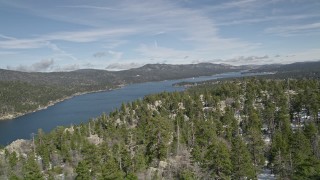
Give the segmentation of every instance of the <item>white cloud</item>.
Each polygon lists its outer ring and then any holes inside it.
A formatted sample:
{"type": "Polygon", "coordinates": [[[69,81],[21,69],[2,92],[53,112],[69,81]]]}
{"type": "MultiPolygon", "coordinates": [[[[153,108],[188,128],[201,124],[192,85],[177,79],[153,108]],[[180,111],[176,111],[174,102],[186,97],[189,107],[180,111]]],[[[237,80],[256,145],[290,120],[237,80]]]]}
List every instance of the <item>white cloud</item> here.
{"type": "Polygon", "coordinates": [[[114,71],[125,70],[129,69],[136,68],[140,67],[144,65],[143,63],[138,63],[132,62],[130,63],[112,63],[108,65],[105,69],[107,70],[114,71]]]}
{"type": "Polygon", "coordinates": [[[6,36],[2,34],[0,34],[0,38],[7,40],[14,40],[14,38],[12,37],[6,36]]]}
{"type": "Polygon", "coordinates": [[[65,71],[72,71],[80,69],[80,65],[78,64],[69,64],[65,65],[62,66],[58,65],[54,68],[54,71],[62,72],[65,71]]]}
{"type": "Polygon", "coordinates": [[[9,39],[11,40],[0,41],[0,48],[3,49],[33,49],[38,48],[47,47],[47,42],[43,40],[37,39],[9,39]]]}
{"type": "MultiPolygon", "coordinates": [[[[295,1],[272,0],[268,1],[258,0],[236,0],[215,2],[211,1],[201,3],[189,1],[186,3],[197,3],[196,7],[181,6],[181,1],[159,0],[144,1],[140,0],[134,1],[129,0],[91,1],[69,1],[49,7],[45,1],[34,3],[19,1],[1,2],[11,7],[18,8],[28,15],[35,16],[69,24],[69,31],[59,31],[42,33],[28,34],[23,38],[16,38],[0,34],[0,49],[4,52],[42,48],[48,48],[54,53],[46,56],[52,57],[60,62],[71,63],[70,67],[82,67],[83,62],[90,62],[96,67],[106,67],[108,63],[126,63],[133,59],[140,63],[150,62],[187,63],[199,61],[210,61],[222,59],[232,61],[238,60],[237,63],[246,63],[245,59],[251,57],[250,62],[257,61],[268,62],[258,58],[273,50],[264,50],[265,46],[263,37],[254,38],[262,33],[267,33],[267,37],[278,35],[296,35],[312,33],[319,33],[320,24],[313,21],[320,17],[319,11],[299,11],[290,7],[295,1]],[[230,29],[235,25],[244,25],[258,23],[258,30],[254,28],[248,30],[253,33],[249,38],[236,29],[230,29]],[[95,44],[96,47],[88,48],[88,52],[82,50],[83,45],[95,44]],[[278,7],[276,3],[288,3],[288,8],[278,7]],[[81,46],[81,53],[75,54],[77,46],[81,46]],[[63,47],[63,42],[69,45],[63,47]],[[72,29],[73,25],[78,28],[72,29]],[[232,32],[229,37],[228,31],[232,32]]],[[[301,2],[304,9],[308,10],[309,6],[301,2]]]]}
{"type": "Polygon", "coordinates": [[[217,23],[218,26],[226,26],[235,25],[246,24],[250,24],[266,22],[270,22],[274,21],[278,22],[289,21],[293,21],[306,19],[319,17],[320,15],[320,14],[300,14],[296,15],[282,15],[270,16],[266,16],[258,18],[254,17],[248,18],[239,19],[230,21],[228,21],[217,23]]]}
{"type": "Polygon", "coordinates": [[[284,26],[280,26],[268,28],[265,31],[266,33],[275,34],[283,36],[288,36],[302,34],[316,33],[320,34],[320,23],[310,23],[312,24],[308,24],[300,25],[302,24],[296,25],[284,26]]]}
{"type": "Polygon", "coordinates": [[[113,51],[109,50],[108,53],[112,56],[112,60],[118,61],[119,60],[120,60],[123,54],[122,52],[113,51]]]}
{"type": "Polygon", "coordinates": [[[90,63],[86,63],[81,66],[81,67],[86,69],[90,68],[94,68],[96,66],[94,64],[90,63]]]}
{"type": "Polygon", "coordinates": [[[242,64],[264,64],[270,62],[270,57],[267,55],[263,55],[265,56],[240,56],[229,59],[224,60],[223,62],[231,64],[239,65],[242,64]]]}
{"type": "Polygon", "coordinates": [[[278,59],[279,59],[281,63],[290,63],[304,61],[319,61],[320,59],[320,48],[313,48],[315,49],[310,49],[308,50],[295,52],[290,55],[284,56],[279,57],[278,59]]]}
{"type": "Polygon", "coordinates": [[[60,6],[62,7],[69,8],[82,9],[86,9],[101,10],[118,10],[110,7],[107,7],[96,6],[88,5],[71,5],[69,6],[60,6]]]}
{"type": "MultiPolygon", "coordinates": [[[[17,3],[12,3],[15,5],[21,7],[37,14],[41,14],[50,18],[64,21],[78,23],[75,19],[79,19],[85,24],[89,26],[96,27],[92,30],[88,30],[80,32],[63,32],[46,35],[40,37],[40,42],[44,41],[60,40],[74,42],[85,42],[100,41],[103,39],[121,37],[128,35],[144,35],[142,36],[154,35],[160,32],[173,33],[178,34],[177,40],[187,40],[191,43],[197,43],[197,46],[211,45],[216,42],[220,43],[226,41],[224,48],[227,48],[234,43],[235,43],[237,48],[241,43],[248,44],[247,42],[236,41],[220,37],[218,34],[218,30],[213,21],[199,10],[189,9],[180,7],[175,4],[168,1],[141,1],[137,2],[127,1],[120,1],[113,4],[112,8],[106,3],[108,5],[105,5],[92,3],[92,5],[67,5],[62,8],[65,12],[67,10],[68,15],[63,16],[63,20],[57,11],[61,9],[36,8],[32,7],[28,4],[21,3],[17,5],[17,3]],[[86,10],[90,12],[89,14],[85,13],[80,14],[76,11],[69,10],[67,9],[78,8],[86,10]],[[108,22],[114,18],[114,22],[110,25],[108,22]],[[108,30],[104,28],[108,26],[108,30]],[[207,44],[209,40],[211,43],[207,44]]],[[[31,39],[29,47],[38,47],[36,46],[30,46],[34,43],[31,39]]],[[[232,3],[235,4],[243,4],[244,2],[240,3],[232,3]]]]}
{"type": "Polygon", "coordinates": [[[7,65],[7,69],[12,70],[22,71],[27,72],[37,72],[41,71],[43,72],[52,70],[54,66],[54,62],[55,63],[53,59],[49,59],[51,60],[43,60],[39,62],[34,63],[30,65],[20,65],[16,67],[8,66],[7,65]]]}
{"type": "Polygon", "coordinates": [[[136,31],[133,29],[128,29],[124,28],[118,29],[116,28],[111,30],[105,29],[98,29],[82,31],[64,32],[59,32],[45,35],[30,39],[26,39],[8,38],[5,40],[0,41],[0,48],[5,49],[30,49],[48,47],[55,50],[58,50],[57,46],[56,46],[50,41],[66,41],[80,43],[98,41],[103,41],[103,39],[119,37],[125,36],[126,35],[131,34],[136,31]]]}
{"type": "Polygon", "coordinates": [[[109,38],[122,37],[136,32],[136,29],[132,28],[115,28],[111,29],[96,29],[81,31],[63,32],[55,33],[43,36],[41,39],[48,40],[57,40],[75,42],[86,42],[101,41],[101,40],[109,38]]]}
{"type": "Polygon", "coordinates": [[[246,8],[246,9],[250,6],[255,6],[259,4],[261,5],[264,2],[257,0],[240,0],[238,1],[234,1],[223,3],[219,5],[213,7],[209,7],[209,9],[217,11],[220,10],[224,10],[234,8],[246,8]]]}
{"type": "Polygon", "coordinates": [[[278,55],[280,54],[274,55],[253,56],[238,56],[231,58],[208,61],[206,62],[214,62],[225,63],[233,65],[253,64],[257,65],[266,64],[271,64],[276,63],[287,64],[296,62],[311,61],[319,61],[320,59],[320,48],[315,48],[317,49],[309,49],[309,50],[293,52],[289,54],[285,55],[278,55]]]}

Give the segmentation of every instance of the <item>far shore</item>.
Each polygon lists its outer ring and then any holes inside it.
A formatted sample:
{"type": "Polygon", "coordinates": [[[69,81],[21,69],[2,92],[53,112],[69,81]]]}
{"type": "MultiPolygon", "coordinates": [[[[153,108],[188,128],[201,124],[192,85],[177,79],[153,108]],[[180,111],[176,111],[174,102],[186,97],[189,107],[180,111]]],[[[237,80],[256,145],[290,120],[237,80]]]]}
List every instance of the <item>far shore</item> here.
{"type": "Polygon", "coordinates": [[[114,88],[110,88],[106,89],[92,91],[80,92],[75,93],[70,96],[67,96],[60,99],[54,100],[56,101],[51,101],[45,106],[41,106],[34,110],[29,111],[22,113],[7,114],[3,116],[0,116],[0,121],[11,120],[12,120],[19,117],[29,114],[46,109],[51,106],[56,105],[56,104],[72,98],[78,96],[86,94],[102,92],[110,91],[118,89],[123,87],[126,85],[121,84],[114,88]]]}

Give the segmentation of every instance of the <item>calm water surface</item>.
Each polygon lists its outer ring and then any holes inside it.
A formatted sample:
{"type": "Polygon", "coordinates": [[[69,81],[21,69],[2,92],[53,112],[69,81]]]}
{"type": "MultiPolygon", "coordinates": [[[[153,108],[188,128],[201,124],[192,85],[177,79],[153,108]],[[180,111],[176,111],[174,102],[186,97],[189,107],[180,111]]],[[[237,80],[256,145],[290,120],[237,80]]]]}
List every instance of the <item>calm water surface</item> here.
{"type": "Polygon", "coordinates": [[[72,124],[79,124],[82,122],[86,122],[91,118],[101,115],[103,112],[108,113],[119,107],[122,102],[129,102],[143,97],[149,94],[157,93],[165,91],[169,92],[176,91],[181,91],[185,89],[182,87],[173,87],[172,84],[184,81],[195,82],[207,80],[231,77],[235,77],[248,76],[248,74],[244,75],[238,72],[233,72],[231,73],[227,73],[210,76],[185,79],[143,83],[129,85],[122,88],[110,91],[94,93],[77,96],[59,103],[44,110],[39,111],[16,118],[12,120],[0,121],[0,144],[6,145],[17,139],[30,139],[32,133],[36,133],[39,128],[41,128],[46,132],[47,132],[58,126],[68,126],[72,124]]]}

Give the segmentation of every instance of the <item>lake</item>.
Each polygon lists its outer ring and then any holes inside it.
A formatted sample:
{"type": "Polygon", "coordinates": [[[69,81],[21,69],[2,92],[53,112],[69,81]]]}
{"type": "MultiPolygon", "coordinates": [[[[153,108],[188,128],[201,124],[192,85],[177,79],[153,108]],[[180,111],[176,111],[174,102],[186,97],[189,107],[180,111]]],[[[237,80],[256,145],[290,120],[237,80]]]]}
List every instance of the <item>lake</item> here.
{"type": "MultiPolygon", "coordinates": [[[[130,102],[137,99],[142,98],[147,95],[165,91],[169,92],[176,91],[181,91],[185,89],[182,87],[174,87],[172,84],[184,81],[192,82],[196,82],[215,79],[234,77],[250,76],[253,74],[242,74],[239,72],[233,72],[229,73],[219,74],[216,75],[193,78],[155,82],[151,82],[128,85],[122,88],[108,91],[93,93],[77,96],[56,104],[45,109],[10,120],[0,121],[0,145],[6,145],[17,139],[30,139],[32,133],[36,133],[39,128],[42,128],[46,133],[58,126],[69,126],[72,124],[79,124],[83,122],[87,122],[90,118],[96,117],[102,114],[103,112],[108,113],[120,107],[122,102],[130,102]]],[[[260,75],[259,73],[254,75],[260,75]]]]}

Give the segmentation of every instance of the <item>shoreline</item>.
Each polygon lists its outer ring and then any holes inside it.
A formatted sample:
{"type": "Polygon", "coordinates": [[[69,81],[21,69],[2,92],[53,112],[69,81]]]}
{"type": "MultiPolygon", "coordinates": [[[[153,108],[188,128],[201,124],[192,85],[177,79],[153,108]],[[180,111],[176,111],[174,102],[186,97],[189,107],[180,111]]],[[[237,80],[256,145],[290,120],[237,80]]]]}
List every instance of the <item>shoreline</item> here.
{"type": "MultiPolygon", "coordinates": [[[[12,114],[8,114],[1,116],[0,117],[0,121],[7,121],[12,120],[19,117],[29,114],[46,109],[51,106],[55,105],[56,104],[72,98],[76,96],[93,93],[108,91],[119,89],[127,85],[140,83],[153,82],[163,81],[172,80],[178,80],[180,79],[200,77],[202,76],[189,76],[191,77],[186,77],[182,78],[174,79],[161,80],[140,82],[131,83],[127,83],[115,85],[113,86],[114,88],[111,87],[111,88],[100,90],[90,91],[82,92],[78,92],[66,97],[52,101],[50,101],[47,105],[38,107],[34,110],[32,110],[22,113],[21,112],[12,114]]],[[[229,71],[231,72],[218,73],[212,74],[207,76],[214,76],[214,75],[227,73],[234,72],[240,72],[238,71],[229,71]]],[[[204,77],[206,77],[205,74],[204,77]]]]}
{"type": "Polygon", "coordinates": [[[9,114],[2,116],[0,116],[0,121],[9,121],[22,116],[33,113],[43,110],[47,109],[47,108],[55,105],[59,103],[67,100],[77,96],[93,93],[104,92],[111,91],[122,88],[122,87],[127,86],[124,84],[119,85],[115,86],[115,88],[111,88],[99,90],[92,91],[78,92],[73,94],[69,96],[64,97],[53,101],[49,101],[47,105],[38,107],[37,109],[28,111],[23,113],[19,113],[9,114]]]}
{"type": "MultiPolygon", "coordinates": [[[[102,92],[115,90],[118,89],[119,89],[127,85],[134,84],[138,84],[136,83],[125,83],[127,84],[122,84],[114,85],[112,89],[112,87],[107,89],[98,90],[82,92],[78,92],[66,97],[62,98],[52,101],[50,101],[47,105],[39,107],[34,110],[32,110],[22,113],[7,114],[2,116],[0,116],[0,121],[7,121],[12,120],[19,117],[29,114],[46,109],[51,106],[55,105],[56,104],[72,98],[76,96],[78,96],[86,94],[102,92]]],[[[180,80],[178,79],[168,79],[166,80],[151,81],[141,82],[137,82],[139,83],[154,82],[172,80],[180,80]]],[[[193,78],[194,78],[203,77],[201,76],[195,76],[193,78]]],[[[210,76],[218,75],[217,74],[213,74],[211,75],[207,75],[210,76]]],[[[192,78],[192,77],[185,77],[181,79],[189,78],[192,78]]],[[[220,74],[231,73],[229,72],[224,72],[226,73],[222,73],[220,74]]],[[[173,84],[173,86],[177,86],[177,82],[176,84],[173,84]]],[[[231,71],[234,72],[242,72],[240,71],[231,71]]],[[[205,77],[207,77],[207,76],[202,76],[205,77]]],[[[183,85],[182,87],[184,87],[183,85]]],[[[186,86],[185,88],[187,88],[186,86]]]]}

